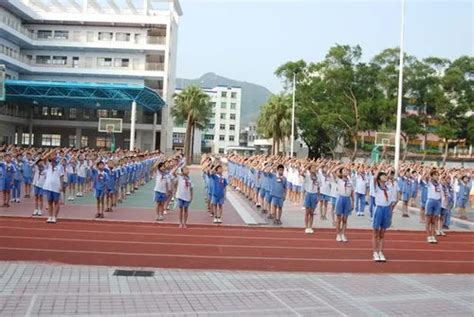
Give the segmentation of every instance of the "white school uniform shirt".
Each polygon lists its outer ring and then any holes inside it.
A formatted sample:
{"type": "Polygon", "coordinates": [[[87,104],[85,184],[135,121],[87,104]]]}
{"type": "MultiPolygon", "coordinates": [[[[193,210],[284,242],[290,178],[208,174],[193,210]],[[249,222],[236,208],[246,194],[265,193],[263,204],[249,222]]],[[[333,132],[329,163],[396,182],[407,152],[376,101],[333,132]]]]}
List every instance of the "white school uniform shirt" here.
{"type": "Polygon", "coordinates": [[[397,185],[396,181],[390,182],[392,181],[387,181],[387,183],[386,183],[389,190],[389,195],[391,202],[392,203],[396,203],[397,199],[397,185]]]}
{"type": "Polygon", "coordinates": [[[181,176],[183,175],[178,175],[178,183],[176,195],[176,198],[189,202],[191,199],[191,190],[193,187],[193,185],[189,177],[181,176]]]}
{"type": "Polygon", "coordinates": [[[435,186],[435,183],[432,182],[434,181],[429,180],[427,183],[427,199],[441,200],[442,189],[442,187],[438,182],[435,186]]]}
{"type": "Polygon", "coordinates": [[[295,169],[294,176],[294,185],[299,186],[303,186],[304,182],[304,177],[300,174],[298,169],[295,169]]]}
{"type": "Polygon", "coordinates": [[[367,178],[369,183],[369,194],[371,197],[375,197],[375,186],[374,180],[375,176],[371,173],[370,172],[367,178]]]}
{"type": "Polygon", "coordinates": [[[338,196],[337,185],[336,180],[334,176],[331,176],[330,181],[330,196],[332,197],[336,197],[338,196]]]}
{"type": "MultiPolygon", "coordinates": [[[[76,174],[77,172],[77,165],[75,167],[72,163],[68,163],[66,166],[66,173],[69,174],[76,174]]],[[[76,164],[78,163],[74,163],[76,164]]]]}
{"type": "Polygon", "coordinates": [[[318,193],[320,185],[319,186],[318,178],[317,174],[313,175],[308,171],[305,172],[304,181],[304,188],[305,192],[310,193],[318,193]]]}
{"type": "Polygon", "coordinates": [[[387,182],[385,190],[385,192],[380,186],[376,185],[374,186],[375,200],[375,205],[383,207],[390,206],[392,202],[390,190],[390,188],[387,182]]]}
{"type": "Polygon", "coordinates": [[[156,192],[167,193],[167,184],[169,188],[170,180],[169,175],[161,173],[162,172],[158,171],[157,172],[155,179],[155,184],[154,191],[156,192]]]}
{"type": "Polygon", "coordinates": [[[42,168],[44,169],[40,172],[38,165],[35,165],[33,169],[33,173],[34,173],[32,184],[37,187],[42,188],[43,188],[46,177],[46,168],[44,167],[42,168]]]}
{"type": "Polygon", "coordinates": [[[336,181],[336,185],[338,197],[341,196],[350,197],[353,191],[353,186],[351,181],[349,178],[345,179],[337,178],[336,181]]]}
{"type": "Polygon", "coordinates": [[[64,174],[64,169],[62,165],[58,164],[54,166],[50,163],[49,162],[45,168],[46,173],[45,180],[43,185],[43,189],[46,190],[58,193],[60,193],[61,186],[61,182],[60,177],[65,175],[64,174]]]}
{"type": "Polygon", "coordinates": [[[87,175],[87,162],[85,161],[83,161],[82,165],[79,161],[79,163],[77,163],[77,175],[80,177],[85,178],[87,175]]]}
{"type": "Polygon", "coordinates": [[[318,173],[320,188],[320,192],[321,194],[329,196],[331,191],[331,186],[330,181],[331,179],[329,175],[326,175],[326,177],[320,169],[318,173]]]}
{"type": "Polygon", "coordinates": [[[355,189],[356,193],[363,194],[365,194],[367,189],[367,186],[368,178],[366,175],[358,173],[355,179],[355,189]]]}

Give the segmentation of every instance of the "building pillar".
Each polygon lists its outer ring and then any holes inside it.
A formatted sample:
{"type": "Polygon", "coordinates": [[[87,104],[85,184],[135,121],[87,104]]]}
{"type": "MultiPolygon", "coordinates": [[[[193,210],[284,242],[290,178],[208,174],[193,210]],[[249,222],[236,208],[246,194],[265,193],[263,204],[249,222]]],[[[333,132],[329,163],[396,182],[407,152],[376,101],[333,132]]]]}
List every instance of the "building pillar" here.
{"type": "Polygon", "coordinates": [[[157,114],[156,111],[153,115],[153,124],[152,137],[152,141],[151,150],[154,151],[156,150],[156,141],[157,123],[157,114]]]}
{"type": "Polygon", "coordinates": [[[133,151],[135,147],[135,130],[136,118],[137,106],[136,101],[132,101],[131,116],[130,135],[130,151],[133,151]]]}
{"type": "Polygon", "coordinates": [[[21,147],[22,143],[23,127],[24,126],[18,126],[17,131],[17,145],[20,145],[21,147]]]}
{"type": "Polygon", "coordinates": [[[33,109],[34,108],[30,107],[29,118],[28,126],[29,140],[28,144],[29,146],[33,146],[33,109]]]}
{"type": "Polygon", "coordinates": [[[141,150],[142,150],[143,146],[142,141],[142,137],[143,131],[141,130],[136,130],[136,136],[135,147],[141,150]]]}
{"type": "Polygon", "coordinates": [[[81,148],[82,146],[81,147],[82,132],[82,128],[78,127],[76,129],[76,142],[75,147],[77,148],[81,148]]]}

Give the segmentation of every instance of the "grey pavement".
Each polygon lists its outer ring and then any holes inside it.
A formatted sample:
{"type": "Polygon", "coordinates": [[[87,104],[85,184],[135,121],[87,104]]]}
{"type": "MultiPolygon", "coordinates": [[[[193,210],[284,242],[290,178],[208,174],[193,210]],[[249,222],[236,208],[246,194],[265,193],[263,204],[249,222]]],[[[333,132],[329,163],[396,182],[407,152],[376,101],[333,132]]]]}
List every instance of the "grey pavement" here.
{"type": "Polygon", "coordinates": [[[474,316],[474,275],[446,275],[344,274],[275,273],[232,271],[216,271],[153,269],[154,277],[125,277],[113,275],[114,267],[79,266],[15,262],[0,262],[0,316],[171,316],[383,316],[425,316],[429,315],[446,316],[474,316]]]}

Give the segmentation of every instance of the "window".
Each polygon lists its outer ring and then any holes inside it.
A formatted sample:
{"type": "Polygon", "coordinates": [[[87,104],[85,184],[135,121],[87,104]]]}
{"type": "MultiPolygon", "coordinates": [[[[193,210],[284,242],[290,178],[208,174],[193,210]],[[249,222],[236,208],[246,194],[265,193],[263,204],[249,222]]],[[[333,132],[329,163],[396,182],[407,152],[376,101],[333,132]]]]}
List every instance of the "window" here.
{"type": "Polygon", "coordinates": [[[231,131],[235,131],[235,125],[231,124],[230,126],[229,124],[229,130],[231,131]]]}
{"type": "Polygon", "coordinates": [[[226,119],[226,114],[225,113],[221,113],[220,115],[220,119],[226,119]]]}
{"type": "Polygon", "coordinates": [[[203,139],[206,140],[214,140],[214,135],[208,134],[204,134],[203,139]]]}
{"type": "Polygon", "coordinates": [[[96,140],[96,147],[101,148],[107,148],[111,146],[111,144],[110,139],[109,139],[105,137],[97,137],[96,140]]]}
{"type": "Polygon", "coordinates": [[[111,117],[112,117],[116,118],[118,115],[118,111],[116,110],[111,110],[111,117]]]}
{"type": "Polygon", "coordinates": [[[76,119],[77,117],[77,109],[75,108],[70,108],[69,111],[69,119],[76,119]]]}
{"type": "Polygon", "coordinates": [[[116,58],[115,61],[115,67],[129,67],[129,59],[127,58],[116,58]]]}
{"type": "Polygon", "coordinates": [[[41,55],[37,55],[36,58],[36,64],[48,65],[51,64],[51,57],[49,56],[41,55]]]}
{"type": "Polygon", "coordinates": [[[221,109],[226,109],[227,105],[227,103],[225,102],[221,102],[221,109]]]}
{"type": "Polygon", "coordinates": [[[48,107],[42,107],[42,115],[44,116],[48,116],[48,107]]]}
{"type": "Polygon", "coordinates": [[[229,141],[233,142],[235,139],[235,137],[231,135],[230,137],[229,135],[229,141]]]}
{"type": "Polygon", "coordinates": [[[64,109],[56,107],[52,107],[51,110],[50,114],[51,116],[60,117],[62,116],[62,110],[64,109]]]}
{"type": "Polygon", "coordinates": [[[225,124],[220,124],[220,130],[225,130],[225,124]]]}
{"type": "Polygon", "coordinates": [[[69,140],[68,143],[69,147],[74,147],[78,146],[76,144],[76,135],[69,135],[68,140],[69,140]]]}
{"type": "Polygon", "coordinates": [[[219,148],[219,154],[224,154],[224,148],[219,148]]]}
{"type": "Polygon", "coordinates": [[[215,124],[208,124],[207,127],[208,130],[213,130],[215,128],[215,124]]]}
{"type": "Polygon", "coordinates": [[[236,97],[237,99],[237,92],[231,92],[231,98],[235,99],[236,97]]]}
{"type": "Polygon", "coordinates": [[[51,39],[53,35],[53,32],[50,30],[38,30],[37,34],[37,38],[40,39],[51,39]]]}
{"type": "Polygon", "coordinates": [[[98,109],[97,112],[97,117],[101,118],[108,117],[108,110],[104,109],[98,109]]]}
{"type": "Polygon", "coordinates": [[[225,135],[219,135],[219,140],[221,141],[225,141],[225,135]]]}
{"type": "Polygon", "coordinates": [[[97,65],[101,67],[111,67],[112,65],[112,58],[97,58],[97,65]]]}
{"type": "Polygon", "coordinates": [[[139,44],[141,40],[141,34],[137,33],[134,35],[134,38],[135,44],[139,44]]]}
{"type": "Polygon", "coordinates": [[[88,136],[81,136],[81,147],[88,147],[88,136]]]}
{"type": "Polygon", "coordinates": [[[111,41],[113,37],[113,33],[111,32],[99,32],[98,35],[98,40],[101,41],[111,41]]]}
{"type": "Polygon", "coordinates": [[[118,32],[116,34],[116,41],[124,41],[129,42],[130,40],[130,35],[131,35],[130,33],[118,32]]]}
{"type": "Polygon", "coordinates": [[[63,40],[68,40],[69,36],[69,31],[64,31],[56,30],[54,33],[54,39],[63,40]]]}
{"type": "Polygon", "coordinates": [[[78,68],[80,66],[79,61],[79,57],[73,57],[72,64],[73,68],[78,68]]]}
{"type": "Polygon", "coordinates": [[[230,120],[235,120],[236,118],[236,114],[232,113],[231,115],[230,113],[230,120]]]}
{"type": "Polygon", "coordinates": [[[42,146],[60,146],[61,136],[60,134],[42,134],[42,143],[41,141],[42,146]]]}
{"type": "Polygon", "coordinates": [[[221,97],[226,98],[227,96],[227,92],[223,91],[222,93],[221,91],[221,97]]]}
{"type": "Polygon", "coordinates": [[[67,63],[67,56],[53,56],[52,63],[54,65],[66,65],[67,63]]]}
{"type": "Polygon", "coordinates": [[[34,141],[34,135],[33,133],[31,139],[31,143],[28,141],[30,141],[30,137],[29,133],[22,133],[22,145],[31,145],[29,144],[33,145],[34,141]]]}
{"type": "Polygon", "coordinates": [[[231,103],[230,105],[230,109],[233,110],[237,109],[236,108],[236,103],[231,103]]]}
{"type": "Polygon", "coordinates": [[[211,108],[215,108],[216,106],[216,102],[212,102],[210,103],[211,107],[211,108]]]}

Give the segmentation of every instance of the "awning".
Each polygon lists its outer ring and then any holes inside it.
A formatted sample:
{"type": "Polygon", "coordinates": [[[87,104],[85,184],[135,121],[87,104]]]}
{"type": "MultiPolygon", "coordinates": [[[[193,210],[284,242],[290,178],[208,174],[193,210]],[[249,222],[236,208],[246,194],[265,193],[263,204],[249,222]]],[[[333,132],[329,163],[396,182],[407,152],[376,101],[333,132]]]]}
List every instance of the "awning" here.
{"type": "Polygon", "coordinates": [[[156,112],[166,105],[163,99],[153,90],[143,85],[129,84],[92,83],[74,82],[41,81],[5,80],[6,101],[15,101],[24,104],[70,108],[108,108],[118,110],[129,110],[133,101],[136,101],[138,107],[142,107],[147,111],[156,112]]]}

